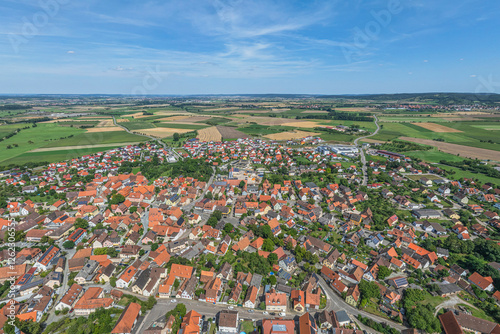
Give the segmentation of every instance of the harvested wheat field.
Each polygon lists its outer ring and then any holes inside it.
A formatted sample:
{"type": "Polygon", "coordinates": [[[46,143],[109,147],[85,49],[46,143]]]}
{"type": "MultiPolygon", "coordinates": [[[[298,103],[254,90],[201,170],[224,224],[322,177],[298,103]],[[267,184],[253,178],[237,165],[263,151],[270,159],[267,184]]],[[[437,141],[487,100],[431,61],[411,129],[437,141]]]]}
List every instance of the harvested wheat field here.
{"type": "Polygon", "coordinates": [[[88,145],[66,146],[58,147],[40,148],[29,151],[30,152],[47,152],[54,151],[71,150],[86,149],[90,148],[109,147],[115,145],[126,146],[139,144],[139,142],[127,142],[129,143],[111,144],[102,144],[88,145]]]}
{"type": "Polygon", "coordinates": [[[117,123],[123,123],[131,121],[128,119],[117,119],[117,123]]]}
{"type": "Polygon", "coordinates": [[[139,134],[143,134],[159,138],[163,138],[171,136],[175,133],[184,133],[194,131],[191,129],[185,129],[163,128],[151,128],[149,129],[144,129],[134,130],[133,133],[139,134]]]}
{"type": "Polygon", "coordinates": [[[164,118],[158,119],[156,120],[163,121],[171,121],[184,120],[190,117],[187,115],[179,115],[177,116],[166,117],[164,118]]]}
{"type": "Polygon", "coordinates": [[[105,119],[107,120],[102,120],[95,126],[98,128],[115,127],[113,120],[114,119],[105,119]]]}
{"type": "Polygon", "coordinates": [[[416,125],[426,129],[430,130],[434,132],[443,133],[449,133],[462,132],[462,131],[448,127],[445,126],[440,124],[434,123],[413,123],[411,124],[416,125]]]}
{"type": "Polygon", "coordinates": [[[266,135],[264,137],[274,140],[287,140],[300,139],[305,137],[319,135],[319,133],[308,132],[304,131],[296,130],[298,131],[290,131],[272,134],[266,135]]]}
{"type": "Polygon", "coordinates": [[[109,132],[124,131],[124,129],[120,127],[114,126],[110,127],[98,127],[88,128],[86,129],[88,133],[94,133],[105,132],[109,132]]]}
{"type": "Polygon", "coordinates": [[[198,134],[197,138],[201,141],[206,142],[215,141],[217,142],[222,140],[222,136],[216,126],[212,126],[214,127],[205,128],[205,129],[198,130],[198,134]]]}
{"type": "Polygon", "coordinates": [[[497,151],[479,148],[461,145],[442,142],[426,139],[415,138],[409,137],[401,137],[398,139],[425,145],[433,146],[437,148],[443,152],[461,156],[474,159],[476,158],[482,160],[488,160],[500,161],[500,151],[497,151]]]}
{"type": "Polygon", "coordinates": [[[322,126],[316,122],[310,121],[298,121],[296,122],[291,122],[280,124],[283,126],[288,126],[302,128],[314,128],[322,126]]]}

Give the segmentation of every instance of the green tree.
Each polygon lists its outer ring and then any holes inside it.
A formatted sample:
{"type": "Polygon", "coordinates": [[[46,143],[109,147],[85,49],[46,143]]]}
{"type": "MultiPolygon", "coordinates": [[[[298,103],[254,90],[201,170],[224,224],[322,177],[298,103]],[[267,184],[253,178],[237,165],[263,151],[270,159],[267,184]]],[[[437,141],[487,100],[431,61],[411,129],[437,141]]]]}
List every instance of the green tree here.
{"type": "Polygon", "coordinates": [[[63,247],[66,249],[73,249],[75,247],[75,243],[72,241],[69,240],[63,243],[63,247]]]}
{"type": "Polygon", "coordinates": [[[378,277],[378,279],[383,280],[391,274],[393,272],[390,269],[385,266],[379,266],[378,277]]]}
{"type": "Polygon", "coordinates": [[[275,245],[273,241],[270,239],[265,239],[262,246],[262,250],[266,251],[267,252],[271,252],[275,249],[275,245]]]}
{"type": "Polygon", "coordinates": [[[223,229],[226,233],[231,233],[233,229],[233,225],[229,223],[226,223],[223,229]]]}
{"type": "Polygon", "coordinates": [[[180,136],[179,133],[174,133],[173,136],[173,140],[176,142],[180,140],[180,136]]]}
{"type": "Polygon", "coordinates": [[[272,274],[269,278],[269,283],[274,286],[275,285],[277,284],[277,280],[275,276],[273,275],[272,274]]]}

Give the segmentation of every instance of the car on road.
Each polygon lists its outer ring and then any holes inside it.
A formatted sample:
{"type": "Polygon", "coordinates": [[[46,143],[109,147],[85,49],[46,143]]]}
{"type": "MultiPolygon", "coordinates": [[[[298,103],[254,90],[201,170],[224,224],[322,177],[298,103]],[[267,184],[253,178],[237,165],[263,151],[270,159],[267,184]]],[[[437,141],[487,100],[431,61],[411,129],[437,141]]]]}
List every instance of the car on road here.
{"type": "Polygon", "coordinates": [[[227,308],[231,310],[235,308],[233,306],[229,306],[229,307],[227,308]]]}
{"type": "Polygon", "coordinates": [[[263,312],[264,315],[268,315],[269,313],[266,311],[263,312]]]}
{"type": "Polygon", "coordinates": [[[286,316],[286,313],[282,312],[278,314],[281,316],[286,316]]]}
{"type": "Polygon", "coordinates": [[[178,301],[175,299],[171,299],[170,303],[171,301],[171,303],[175,303],[178,301]]]}
{"type": "Polygon", "coordinates": [[[249,308],[248,313],[254,313],[254,310],[250,309],[249,308]]]}

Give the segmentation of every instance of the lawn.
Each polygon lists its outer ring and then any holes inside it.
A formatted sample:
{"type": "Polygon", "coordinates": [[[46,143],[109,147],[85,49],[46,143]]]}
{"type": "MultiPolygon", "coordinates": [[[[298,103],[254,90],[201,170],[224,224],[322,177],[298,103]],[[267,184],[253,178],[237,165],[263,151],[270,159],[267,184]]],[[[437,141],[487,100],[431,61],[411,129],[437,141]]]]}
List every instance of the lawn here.
{"type": "Polygon", "coordinates": [[[240,328],[240,332],[243,332],[248,334],[253,332],[254,328],[253,322],[251,321],[243,321],[240,328]]]}
{"type": "MultiPolygon", "coordinates": [[[[17,134],[10,138],[5,140],[0,143],[0,163],[2,163],[6,160],[11,159],[24,153],[41,147],[62,141],[61,138],[67,137],[72,135],[76,137],[86,131],[84,130],[68,127],[63,127],[53,123],[47,124],[39,124],[35,128],[23,129],[17,134]],[[8,145],[11,145],[12,149],[6,149],[8,145]]],[[[16,128],[21,128],[27,125],[24,124],[18,124],[16,128]]]]}
{"type": "Polygon", "coordinates": [[[132,121],[128,122],[125,122],[117,123],[125,127],[131,131],[133,130],[144,129],[155,128],[155,124],[154,126],[151,122],[137,121],[132,121]]]}
{"type": "Polygon", "coordinates": [[[458,304],[456,305],[461,306],[468,310],[468,311],[472,313],[472,316],[483,319],[488,321],[495,322],[494,319],[487,315],[483,310],[473,307],[470,306],[466,304],[458,304]]]}

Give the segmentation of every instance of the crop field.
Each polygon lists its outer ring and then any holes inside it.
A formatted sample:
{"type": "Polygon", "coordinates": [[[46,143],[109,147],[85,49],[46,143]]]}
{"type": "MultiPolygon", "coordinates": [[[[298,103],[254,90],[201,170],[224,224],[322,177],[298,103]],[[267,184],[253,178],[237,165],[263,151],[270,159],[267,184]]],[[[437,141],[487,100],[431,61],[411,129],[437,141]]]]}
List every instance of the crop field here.
{"type": "Polygon", "coordinates": [[[319,126],[321,125],[317,122],[309,121],[296,121],[294,122],[284,123],[281,125],[286,126],[290,126],[300,128],[314,128],[319,126]]]}
{"type": "Polygon", "coordinates": [[[107,144],[114,144],[136,142],[142,142],[149,139],[142,136],[138,136],[133,134],[130,134],[124,131],[112,131],[110,132],[100,132],[88,133],[90,132],[81,133],[72,137],[51,142],[39,147],[56,147],[79,146],[89,146],[107,144]]]}
{"type": "MultiPolygon", "coordinates": [[[[190,129],[183,129],[169,128],[159,127],[161,128],[157,128],[139,129],[134,131],[134,133],[143,134],[151,136],[158,138],[163,138],[173,136],[174,133],[184,133],[194,131],[190,129]]],[[[143,138],[145,137],[140,137],[143,138]]]]}
{"type": "Polygon", "coordinates": [[[166,123],[161,122],[163,123],[155,123],[153,124],[157,127],[169,128],[178,129],[182,129],[197,130],[205,128],[209,126],[209,125],[198,124],[190,123],[172,123],[164,122],[166,123]]]}
{"type": "Polygon", "coordinates": [[[424,128],[430,130],[434,132],[445,132],[443,133],[450,132],[462,132],[462,131],[445,126],[440,124],[434,123],[413,123],[413,124],[424,128]]]}
{"type": "Polygon", "coordinates": [[[401,137],[399,139],[416,143],[420,144],[433,146],[446,153],[448,153],[474,159],[489,160],[500,161],[500,152],[486,149],[476,148],[468,146],[454,144],[425,139],[406,137],[401,137]]]}
{"type": "Polygon", "coordinates": [[[19,133],[5,140],[0,143],[0,163],[4,166],[4,161],[8,160],[24,153],[47,145],[52,143],[56,143],[71,135],[76,136],[85,132],[85,130],[69,127],[65,127],[54,124],[38,124],[37,127],[32,127],[28,129],[22,129],[26,124],[18,125],[21,130],[19,133]]]}
{"type": "Polygon", "coordinates": [[[246,138],[250,137],[250,136],[236,129],[237,128],[222,126],[216,126],[217,129],[221,135],[223,139],[229,139],[229,138],[233,139],[242,138],[246,138]]]}
{"type": "Polygon", "coordinates": [[[214,126],[200,130],[198,130],[198,135],[197,137],[200,141],[205,142],[215,141],[216,142],[222,141],[222,136],[217,127],[214,126]]]}
{"type": "Polygon", "coordinates": [[[500,131],[500,124],[492,124],[488,125],[471,125],[474,127],[489,131],[500,131]]]}
{"type": "Polygon", "coordinates": [[[265,136],[266,138],[279,141],[284,140],[288,140],[299,139],[310,136],[314,136],[319,135],[319,133],[302,131],[300,130],[296,130],[298,131],[288,131],[274,134],[270,134],[265,136]]]}

